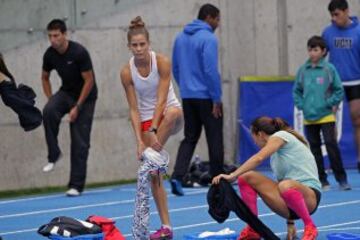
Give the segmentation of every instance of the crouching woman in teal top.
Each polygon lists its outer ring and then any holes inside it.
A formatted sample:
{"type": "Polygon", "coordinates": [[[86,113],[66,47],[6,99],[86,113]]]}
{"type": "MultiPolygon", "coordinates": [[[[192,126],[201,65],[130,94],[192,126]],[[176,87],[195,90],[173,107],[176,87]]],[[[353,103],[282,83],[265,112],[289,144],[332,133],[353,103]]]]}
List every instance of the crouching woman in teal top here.
{"type": "MultiPolygon", "coordinates": [[[[302,240],[311,240],[316,239],[318,232],[316,227],[310,215],[315,212],[319,204],[321,196],[321,185],[318,176],[317,168],[315,160],[304,138],[290,127],[285,121],[280,118],[259,117],[252,122],[251,129],[252,136],[256,144],[261,148],[259,152],[252,156],[235,171],[229,175],[225,174],[220,174],[213,179],[213,184],[218,184],[221,178],[231,182],[237,179],[240,191],[241,197],[255,215],[258,215],[257,204],[257,195],[259,195],[267,205],[270,208],[279,215],[287,219],[288,232],[287,239],[295,239],[296,231],[294,224],[294,219],[301,219],[304,223],[304,232],[302,240]],[[270,156],[270,164],[276,178],[276,181],[253,170],[270,156]]],[[[260,239],[260,235],[248,226],[241,233],[238,239],[260,239]]]]}

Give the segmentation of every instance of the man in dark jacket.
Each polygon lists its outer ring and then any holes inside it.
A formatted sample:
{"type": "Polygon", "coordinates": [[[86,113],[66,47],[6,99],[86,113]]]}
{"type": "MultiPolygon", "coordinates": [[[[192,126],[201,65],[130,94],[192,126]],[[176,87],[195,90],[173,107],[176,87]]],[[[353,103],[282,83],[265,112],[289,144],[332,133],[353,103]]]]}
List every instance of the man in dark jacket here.
{"type": "Polygon", "coordinates": [[[204,126],[208,146],[210,165],[210,176],[215,176],[223,172],[224,151],[223,140],[223,118],[221,96],[222,95],[220,75],[218,69],[218,42],[214,32],[219,25],[220,17],[220,12],[218,8],[210,4],[205,4],[200,9],[197,19],[185,26],[184,31],[180,33],[176,38],[173,50],[173,75],[179,87],[183,106],[185,124],[184,131],[185,138],[181,143],[178,152],[175,166],[171,181],[172,193],[180,196],[184,194],[182,190],[181,183],[188,169],[193,154],[202,130],[202,126],[204,126]]]}

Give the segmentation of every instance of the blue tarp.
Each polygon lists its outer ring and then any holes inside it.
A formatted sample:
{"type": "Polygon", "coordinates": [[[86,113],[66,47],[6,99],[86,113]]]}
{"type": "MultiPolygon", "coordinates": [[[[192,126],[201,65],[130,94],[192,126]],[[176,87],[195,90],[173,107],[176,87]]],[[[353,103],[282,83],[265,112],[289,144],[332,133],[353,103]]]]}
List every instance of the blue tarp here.
{"type": "MultiPolygon", "coordinates": [[[[287,121],[290,125],[294,126],[294,124],[299,125],[299,118],[296,122],[293,116],[299,116],[294,109],[292,94],[293,81],[285,81],[281,80],[277,81],[275,78],[270,81],[240,81],[239,87],[238,114],[239,141],[238,162],[242,163],[258,150],[251,137],[249,129],[251,122],[256,118],[260,116],[280,117],[287,121]]],[[[345,100],[342,108],[342,112],[339,113],[341,119],[339,121],[338,132],[340,139],[340,149],[342,154],[344,166],[347,168],[353,168],[356,164],[356,153],[354,141],[353,130],[351,123],[348,106],[345,100]]],[[[265,161],[261,167],[269,167],[269,161],[265,161]]],[[[301,132],[298,126],[294,128],[301,132]]],[[[328,161],[326,161],[326,166],[328,166],[328,161]]]]}

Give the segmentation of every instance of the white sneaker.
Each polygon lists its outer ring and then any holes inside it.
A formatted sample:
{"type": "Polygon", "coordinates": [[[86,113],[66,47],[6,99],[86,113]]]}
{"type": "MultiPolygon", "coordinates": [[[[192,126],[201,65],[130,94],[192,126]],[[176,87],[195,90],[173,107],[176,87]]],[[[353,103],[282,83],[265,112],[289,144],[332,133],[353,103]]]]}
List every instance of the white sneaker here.
{"type": "Polygon", "coordinates": [[[82,195],[81,194],[78,190],[74,188],[70,188],[67,192],[66,190],[66,195],[70,197],[74,197],[82,195]]]}
{"type": "Polygon", "coordinates": [[[54,170],[55,164],[55,163],[50,162],[48,163],[43,167],[42,171],[45,172],[49,172],[53,170],[54,170]]]}

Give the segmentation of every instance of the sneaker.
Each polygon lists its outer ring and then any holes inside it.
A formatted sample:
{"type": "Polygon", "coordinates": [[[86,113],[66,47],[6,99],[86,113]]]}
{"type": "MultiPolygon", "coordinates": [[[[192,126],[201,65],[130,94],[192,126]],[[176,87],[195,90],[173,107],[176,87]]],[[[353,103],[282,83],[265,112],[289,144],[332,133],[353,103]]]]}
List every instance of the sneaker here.
{"type": "Polygon", "coordinates": [[[342,182],[338,184],[340,185],[339,186],[340,190],[347,191],[347,190],[351,190],[351,186],[346,182],[342,182]]]}
{"type": "Polygon", "coordinates": [[[42,171],[45,172],[49,172],[53,170],[54,170],[55,166],[55,163],[61,159],[63,155],[62,155],[61,151],[57,158],[54,162],[49,162],[43,167],[42,171]]]}
{"type": "Polygon", "coordinates": [[[323,193],[324,192],[329,191],[331,187],[329,186],[331,185],[323,185],[322,188],[323,193]]]}
{"type": "Polygon", "coordinates": [[[55,163],[50,162],[48,163],[43,167],[42,171],[45,172],[49,172],[53,170],[54,170],[55,166],[55,163]]]}
{"type": "Polygon", "coordinates": [[[173,238],[173,234],[172,230],[169,230],[171,229],[164,227],[162,227],[154,233],[150,235],[150,240],[169,240],[173,238]]]}
{"type": "Polygon", "coordinates": [[[182,185],[181,181],[174,179],[170,179],[171,188],[171,192],[175,195],[180,196],[184,196],[184,191],[183,193],[182,185]]]}
{"type": "Polygon", "coordinates": [[[309,226],[305,226],[304,230],[304,234],[303,235],[302,240],[316,240],[316,238],[318,234],[318,232],[316,226],[312,225],[307,225],[309,226]]]}
{"type": "Polygon", "coordinates": [[[328,176],[329,175],[333,173],[333,170],[330,168],[329,168],[325,170],[325,172],[328,176]]]}
{"type": "Polygon", "coordinates": [[[330,186],[329,182],[325,181],[327,182],[323,182],[321,183],[322,187],[322,191],[329,191],[330,190],[330,186]]]}
{"type": "Polygon", "coordinates": [[[238,238],[236,239],[239,240],[260,240],[261,238],[261,236],[249,226],[246,226],[241,232],[238,238]]]}
{"type": "Polygon", "coordinates": [[[66,195],[70,197],[76,197],[81,195],[81,191],[80,193],[77,189],[73,188],[70,188],[67,192],[66,190],[66,195]]]}

